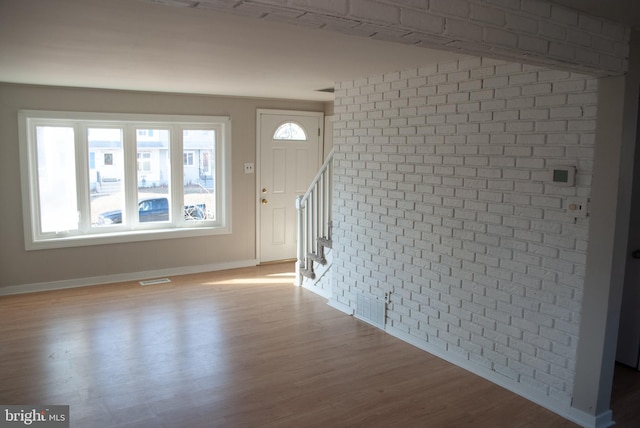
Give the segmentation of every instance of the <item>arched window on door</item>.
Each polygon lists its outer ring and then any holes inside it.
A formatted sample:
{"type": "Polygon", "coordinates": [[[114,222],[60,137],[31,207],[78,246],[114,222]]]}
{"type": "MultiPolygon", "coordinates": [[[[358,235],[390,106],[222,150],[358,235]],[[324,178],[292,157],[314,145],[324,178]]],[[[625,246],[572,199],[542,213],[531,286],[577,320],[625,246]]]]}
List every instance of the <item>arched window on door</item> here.
{"type": "Polygon", "coordinates": [[[305,141],[307,140],[307,136],[303,128],[299,125],[293,122],[285,122],[276,129],[273,136],[273,140],[286,140],[305,141]]]}

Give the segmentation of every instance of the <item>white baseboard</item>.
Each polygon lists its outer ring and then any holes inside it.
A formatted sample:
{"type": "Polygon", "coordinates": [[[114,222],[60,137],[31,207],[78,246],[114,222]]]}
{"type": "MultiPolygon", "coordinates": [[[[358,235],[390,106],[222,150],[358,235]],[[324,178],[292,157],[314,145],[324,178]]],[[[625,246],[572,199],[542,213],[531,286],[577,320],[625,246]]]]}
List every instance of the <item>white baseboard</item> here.
{"type": "Polygon", "coordinates": [[[9,286],[0,288],[0,296],[9,295],[74,288],[104,284],[141,280],[161,277],[182,275],[216,271],[255,266],[259,263],[256,259],[194,266],[171,268],[137,272],[74,279],[9,286]]]}
{"type": "Polygon", "coordinates": [[[595,419],[595,428],[607,428],[615,425],[615,422],[612,417],[613,415],[612,410],[608,410],[608,411],[602,413],[594,417],[595,419]]]}
{"type": "Polygon", "coordinates": [[[590,415],[576,408],[560,403],[552,398],[530,389],[519,383],[499,375],[495,372],[479,366],[465,359],[459,357],[438,347],[432,345],[393,327],[387,326],[384,330],[391,335],[429,353],[479,376],[545,408],[585,428],[607,428],[614,424],[612,420],[610,410],[599,415],[590,415]]]}

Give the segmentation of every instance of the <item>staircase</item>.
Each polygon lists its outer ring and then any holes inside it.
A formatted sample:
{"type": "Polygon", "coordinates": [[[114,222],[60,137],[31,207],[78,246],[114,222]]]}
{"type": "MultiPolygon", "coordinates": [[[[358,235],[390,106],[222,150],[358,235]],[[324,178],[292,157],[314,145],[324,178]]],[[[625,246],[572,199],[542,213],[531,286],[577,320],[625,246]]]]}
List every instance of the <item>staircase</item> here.
{"type": "Polygon", "coordinates": [[[332,150],[305,194],[297,198],[296,204],[298,216],[297,243],[296,285],[303,286],[328,298],[330,297],[330,285],[327,274],[330,270],[332,241],[331,237],[332,221],[333,158],[333,150],[332,150]]]}

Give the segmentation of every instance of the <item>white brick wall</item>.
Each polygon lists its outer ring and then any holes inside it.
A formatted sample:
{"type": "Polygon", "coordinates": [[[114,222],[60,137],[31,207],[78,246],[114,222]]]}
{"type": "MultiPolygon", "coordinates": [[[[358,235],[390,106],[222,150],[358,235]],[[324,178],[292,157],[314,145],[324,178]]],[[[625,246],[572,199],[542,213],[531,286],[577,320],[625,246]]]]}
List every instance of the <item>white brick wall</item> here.
{"type": "Polygon", "coordinates": [[[569,406],[572,391],[587,242],[588,219],[572,219],[562,210],[567,196],[589,197],[596,113],[597,81],[582,75],[474,57],[463,61],[340,83],[336,90],[334,136],[336,151],[335,184],[333,300],[354,308],[357,293],[367,292],[380,297],[391,292],[387,326],[485,369],[569,406]],[[554,165],[574,165],[577,169],[576,187],[557,187],[545,179],[547,170],[554,165]]]}
{"type": "Polygon", "coordinates": [[[491,55],[497,58],[520,61],[524,58],[534,64],[607,74],[623,74],[627,68],[629,27],[608,21],[541,0],[300,0],[144,0],[150,2],[210,9],[264,19],[402,43],[457,51],[474,55],[491,55]]]}

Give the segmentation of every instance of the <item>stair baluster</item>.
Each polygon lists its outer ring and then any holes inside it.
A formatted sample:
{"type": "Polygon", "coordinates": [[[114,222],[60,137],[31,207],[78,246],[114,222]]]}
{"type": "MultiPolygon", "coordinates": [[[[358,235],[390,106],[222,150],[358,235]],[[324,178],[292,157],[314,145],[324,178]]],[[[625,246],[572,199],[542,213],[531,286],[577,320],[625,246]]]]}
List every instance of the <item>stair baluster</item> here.
{"type": "Polygon", "coordinates": [[[331,248],[332,197],[333,169],[333,150],[332,150],[304,195],[296,197],[296,207],[298,212],[296,280],[296,285],[302,285],[304,277],[315,279],[313,263],[327,264],[324,254],[324,248],[331,248]]]}

